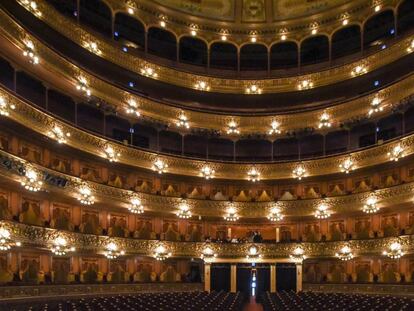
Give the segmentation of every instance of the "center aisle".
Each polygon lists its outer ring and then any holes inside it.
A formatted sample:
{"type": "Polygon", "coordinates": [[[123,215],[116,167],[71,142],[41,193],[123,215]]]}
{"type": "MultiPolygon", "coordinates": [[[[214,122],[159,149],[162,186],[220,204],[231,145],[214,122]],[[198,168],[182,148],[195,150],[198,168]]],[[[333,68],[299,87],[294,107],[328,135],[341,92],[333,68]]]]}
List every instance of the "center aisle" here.
{"type": "Polygon", "coordinates": [[[263,311],[263,306],[260,304],[256,303],[256,299],[253,295],[251,298],[250,296],[250,302],[247,304],[245,306],[243,310],[244,311],[263,311]]]}

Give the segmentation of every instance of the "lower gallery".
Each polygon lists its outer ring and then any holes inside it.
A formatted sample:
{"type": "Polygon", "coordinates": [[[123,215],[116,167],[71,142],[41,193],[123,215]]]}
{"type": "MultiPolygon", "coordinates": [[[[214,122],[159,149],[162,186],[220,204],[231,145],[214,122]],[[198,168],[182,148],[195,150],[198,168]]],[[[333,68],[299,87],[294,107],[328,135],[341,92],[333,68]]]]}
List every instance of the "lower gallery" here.
{"type": "Polygon", "coordinates": [[[414,310],[414,2],[410,0],[291,1],[287,0],[156,0],[0,0],[0,310],[26,311],[159,310],[195,311],[348,310],[414,310]]]}

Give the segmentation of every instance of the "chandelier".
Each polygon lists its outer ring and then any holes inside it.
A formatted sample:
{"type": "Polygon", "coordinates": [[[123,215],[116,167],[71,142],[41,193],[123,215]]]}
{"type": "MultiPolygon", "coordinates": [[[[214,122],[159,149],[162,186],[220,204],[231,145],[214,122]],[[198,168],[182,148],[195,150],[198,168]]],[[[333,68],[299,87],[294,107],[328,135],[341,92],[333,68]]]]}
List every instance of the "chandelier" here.
{"type": "Polygon", "coordinates": [[[48,132],[48,136],[56,140],[59,144],[66,143],[67,141],[67,137],[70,137],[70,133],[68,132],[64,133],[63,129],[57,125],[53,125],[55,126],[48,132]]]}
{"type": "Polygon", "coordinates": [[[293,251],[291,255],[290,253],[290,258],[296,262],[300,263],[301,262],[306,259],[305,253],[303,248],[301,246],[297,246],[293,251]]]}
{"type": "Polygon", "coordinates": [[[215,170],[208,165],[206,165],[202,167],[200,173],[201,171],[201,176],[205,178],[207,180],[214,178],[215,170]]]}
{"type": "Polygon", "coordinates": [[[345,172],[347,175],[350,171],[354,170],[354,162],[353,162],[351,157],[350,156],[346,158],[339,166],[341,170],[341,172],[345,172]]]}
{"type": "Polygon", "coordinates": [[[314,84],[313,83],[312,81],[308,80],[304,80],[300,82],[299,81],[298,88],[300,90],[306,90],[312,88],[314,84]]]}
{"type": "Polygon", "coordinates": [[[182,219],[188,219],[192,217],[192,215],[186,200],[182,199],[179,205],[179,211],[177,212],[177,216],[182,219]]]}
{"type": "Polygon", "coordinates": [[[255,259],[262,258],[262,256],[259,252],[258,248],[257,247],[253,245],[254,246],[250,246],[248,250],[248,254],[246,255],[246,259],[255,259]]]}
{"type": "Polygon", "coordinates": [[[326,218],[330,217],[330,213],[328,209],[329,208],[327,204],[323,203],[318,206],[315,212],[315,217],[319,219],[328,219],[326,218]]]}
{"type": "Polygon", "coordinates": [[[369,197],[363,207],[362,211],[368,214],[372,214],[375,213],[379,211],[379,207],[377,205],[377,201],[375,197],[371,196],[372,197],[369,197]]]}
{"type": "Polygon", "coordinates": [[[102,53],[102,52],[99,48],[97,43],[92,41],[88,41],[90,42],[84,42],[83,46],[88,50],[93,53],[97,55],[101,55],[102,53]]]}
{"type": "Polygon", "coordinates": [[[353,259],[354,257],[354,256],[349,246],[343,246],[338,253],[335,254],[336,257],[343,261],[347,261],[353,259]]]}
{"type": "Polygon", "coordinates": [[[370,116],[375,113],[382,112],[383,110],[383,106],[381,104],[381,100],[377,97],[375,97],[371,102],[371,108],[368,113],[369,117],[370,116]]]}
{"type": "Polygon", "coordinates": [[[392,259],[397,259],[401,258],[404,254],[402,250],[402,245],[398,242],[394,242],[392,243],[391,243],[388,249],[389,250],[384,250],[383,253],[384,256],[387,256],[392,259]]]}
{"type": "Polygon", "coordinates": [[[167,251],[167,249],[162,245],[158,245],[160,246],[157,246],[154,252],[153,256],[156,260],[161,261],[163,261],[168,258],[172,256],[172,253],[167,251]]]}
{"type": "Polygon", "coordinates": [[[120,153],[115,151],[113,147],[109,145],[108,145],[104,148],[105,158],[106,158],[110,161],[108,162],[117,162],[119,157],[120,157],[120,153]]]}
{"type": "Polygon", "coordinates": [[[11,104],[9,105],[2,96],[1,98],[0,96],[0,115],[3,116],[9,116],[9,109],[13,110],[15,109],[15,105],[11,104]]]}
{"type": "Polygon", "coordinates": [[[30,63],[35,65],[39,63],[39,58],[35,52],[34,45],[32,41],[29,40],[25,42],[25,48],[23,52],[24,57],[28,57],[30,63]]]}
{"type": "Polygon", "coordinates": [[[42,14],[39,10],[36,2],[35,1],[25,0],[20,0],[19,2],[29,11],[31,12],[38,17],[41,17],[42,15],[42,14]]]}
{"type": "Polygon", "coordinates": [[[91,205],[95,203],[95,198],[92,194],[91,190],[86,186],[82,186],[79,190],[80,197],[79,195],[78,200],[81,204],[86,205],[91,205]]]}
{"type": "Polygon", "coordinates": [[[204,81],[200,81],[198,82],[193,86],[198,90],[204,91],[208,91],[210,90],[210,86],[204,81]]]}
{"type": "Polygon", "coordinates": [[[131,99],[127,101],[128,107],[126,109],[126,113],[129,114],[134,114],[138,117],[142,116],[141,115],[141,114],[137,108],[138,108],[138,105],[136,101],[132,99],[131,99]]]}
{"type": "Polygon", "coordinates": [[[239,218],[239,217],[236,212],[236,209],[234,207],[234,203],[231,203],[229,208],[227,210],[227,215],[224,216],[224,219],[227,221],[234,222],[238,220],[239,218]]]}
{"type": "Polygon", "coordinates": [[[414,38],[410,43],[407,49],[407,52],[412,53],[410,52],[414,51],[414,38]]]}
{"type": "Polygon", "coordinates": [[[274,121],[271,123],[271,127],[269,131],[268,132],[269,136],[270,135],[280,134],[281,132],[281,130],[279,128],[280,124],[276,121],[274,121]]]}
{"type": "Polygon", "coordinates": [[[324,128],[329,128],[331,127],[331,123],[329,119],[329,115],[327,113],[323,113],[320,118],[320,122],[318,126],[319,129],[324,128]]]}
{"type": "Polygon", "coordinates": [[[11,239],[11,235],[9,230],[3,227],[0,227],[0,251],[6,251],[10,250],[13,246],[20,247],[21,245],[21,243],[17,241],[15,241],[11,239]]]}
{"type": "Polygon", "coordinates": [[[57,256],[63,256],[67,254],[65,253],[71,252],[75,252],[75,247],[69,247],[65,238],[61,237],[59,237],[55,239],[50,249],[53,254],[57,256]]]}
{"type": "Polygon", "coordinates": [[[367,67],[364,65],[360,65],[356,66],[351,72],[352,77],[353,76],[357,76],[367,73],[367,67]]]}
{"type": "Polygon", "coordinates": [[[183,113],[181,114],[180,114],[178,119],[176,123],[177,127],[180,127],[189,129],[190,127],[187,116],[186,117],[183,113]]]}
{"type": "Polygon", "coordinates": [[[234,120],[233,120],[228,123],[227,134],[231,135],[240,134],[240,131],[237,124],[234,120]]]}
{"type": "Polygon", "coordinates": [[[116,259],[117,257],[125,255],[125,251],[123,250],[118,250],[118,248],[116,244],[112,242],[106,246],[106,249],[104,253],[105,257],[109,259],[116,259]]]}
{"type": "Polygon", "coordinates": [[[254,167],[250,169],[247,174],[248,176],[248,180],[253,182],[260,181],[260,175],[261,175],[259,171],[254,167]]]}
{"type": "Polygon", "coordinates": [[[262,93],[262,89],[257,86],[258,85],[251,85],[246,88],[246,93],[249,94],[260,94],[262,93]]]}
{"type": "Polygon", "coordinates": [[[134,198],[131,198],[129,207],[128,208],[129,211],[134,214],[143,214],[144,212],[144,207],[142,204],[140,199],[136,197],[132,197],[134,198]]]}
{"type": "Polygon", "coordinates": [[[79,77],[78,80],[76,87],[77,90],[85,93],[85,95],[89,97],[91,95],[91,91],[88,85],[87,79],[83,77],[79,77]]]}
{"type": "Polygon", "coordinates": [[[30,168],[26,168],[25,173],[25,174],[22,181],[21,180],[21,185],[27,190],[34,192],[40,191],[43,184],[43,183],[39,178],[38,174],[35,170],[30,168]]]}
{"type": "Polygon", "coordinates": [[[303,166],[300,165],[298,166],[292,171],[293,177],[299,179],[297,180],[301,180],[304,176],[305,178],[306,172],[306,171],[303,166]]]}
{"type": "Polygon", "coordinates": [[[168,168],[168,164],[163,161],[163,160],[159,158],[155,158],[157,159],[153,162],[152,169],[152,170],[156,171],[160,174],[165,173],[167,168],[168,168]]]}
{"type": "Polygon", "coordinates": [[[212,261],[212,259],[217,257],[217,253],[215,253],[213,249],[209,246],[206,246],[203,250],[201,255],[200,258],[206,262],[208,262],[212,261]]]}
{"type": "Polygon", "coordinates": [[[158,77],[158,75],[153,68],[149,67],[145,67],[141,69],[141,74],[147,77],[156,78],[158,77]]]}
{"type": "Polygon", "coordinates": [[[284,219],[284,215],[280,212],[282,211],[277,207],[273,207],[275,208],[272,208],[270,213],[267,217],[270,221],[275,222],[280,221],[284,219]]]}
{"type": "Polygon", "coordinates": [[[402,148],[400,144],[399,144],[396,146],[389,152],[387,154],[390,159],[390,161],[395,161],[395,162],[399,160],[399,159],[403,157],[403,153],[404,149],[402,148]]]}

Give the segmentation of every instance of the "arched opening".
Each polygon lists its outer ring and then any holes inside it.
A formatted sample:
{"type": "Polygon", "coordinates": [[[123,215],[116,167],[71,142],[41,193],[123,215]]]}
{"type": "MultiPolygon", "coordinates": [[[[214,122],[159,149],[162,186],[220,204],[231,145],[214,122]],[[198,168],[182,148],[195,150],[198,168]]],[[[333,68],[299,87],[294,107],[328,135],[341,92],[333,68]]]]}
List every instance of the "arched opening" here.
{"type": "Polygon", "coordinates": [[[283,42],[272,45],[270,53],[270,66],[271,70],[278,69],[284,69],[298,66],[298,46],[295,42],[289,41],[291,42],[283,42]]]}
{"type": "Polygon", "coordinates": [[[300,146],[301,158],[305,159],[308,158],[312,158],[322,156],[324,151],[324,139],[322,135],[318,134],[314,134],[314,135],[307,136],[300,139],[300,146]]]}
{"type": "Polygon", "coordinates": [[[274,160],[293,160],[298,159],[299,153],[299,144],[297,138],[293,137],[291,138],[287,138],[279,139],[274,142],[274,160]]]}
{"type": "Polygon", "coordinates": [[[72,98],[66,95],[54,90],[48,90],[48,110],[52,113],[72,123],[75,123],[76,117],[75,119],[76,105],[72,98]]]}
{"type": "Polygon", "coordinates": [[[57,11],[64,15],[69,17],[76,18],[77,10],[77,0],[47,0],[47,2],[51,4],[57,11]]]}
{"type": "Polygon", "coordinates": [[[375,15],[370,18],[364,25],[364,49],[375,46],[381,46],[385,40],[393,36],[395,32],[394,25],[394,17],[393,12],[389,10],[375,15]]]}
{"type": "Polygon", "coordinates": [[[213,159],[222,160],[233,160],[233,141],[227,139],[217,138],[211,138],[208,142],[209,154],[209,158],[213,159]]]}
{"type": "Polygon", "coordinates": [[[203,41],[197,38],[189,37],[181,37],[179,44],[179,58],[180,62],[187,63],[194,65],[202,66],[206,66],[207,62],[207,44],[203,41]]]}
{"type": "Polygon", "coordinates": [[[242,46],[240,52],[240,70],[267,70],[268,66],[268,54],[266,46],[259,44],[247,44],[242,46]]]}
{"type": "Polygon", "coordinates": [[[184,153],[186,156],[198,158],[206,158],[207,154],[207,138],[203,136],[193,135],[186,135],[184,138],[184,153]]]}
{"type": "Polygon", "coordinates": [[[401,34],[411,31],[414,27],[414,1],[410,0],[405,0],[405,1],[401,3],[398,9],[398,33],[401,34]]]}
{"type": "Polygon", "coordinates": [[[329,61],[329,42],[328,37],[323,35],[319,35],[321,36],[316,36],[308,38],[303,41],[301,45],[301,64],[304,65],[312,64],[320,62],[329,61]]]}
{"type": "Polygon", "coordinates": [[[211,45],[210,50],[210,68],[226,69],[237,70],[237,65],[238,61],[237,54],[237,49],[235,45],[228,43],[216,42],[211,45]]]}
{"type": "Polygon", "coordinates": [[[334,59],[355,53],[361,51],[361,30],[358,25],[355,25],[340,29],[333,34],[332,41],[332,59],[334,59]]]}
{"type": "Polygon", "coordinates": [[[144,51],[145,47],[145,28],[143,24],[138,20],[128,15],[122,13],[118,13],[115,15],[114,36],[115,40],[120,41],[124,44],[130,47],[134,47],[144,51]]]}
{"type": "Polygon", "coordinates": [[[102,1],[98,0],[80,0],[80,10],[79,17],[81,22],[90,27],[94,30],[108,37],[112,37],[112,28],[111,11],[109,7],[102,1]]]}
{"type": "Polygon", "coordinates": [[[236,159],[239,161],[271,161],[271,153],[272,147],[270,141],[255,139],[244,139],[236,142],[236,159]]]}
{"type": "Polygon", "coordinates": [[[105,136],[109,137],[118,141],[125,143],[130,143],[131,139],[130,128],[131,127],[129,121],[119,117],[115,115],[108,115],[106,116],[105,117],[105,136]]]}
{"type": "Polygon", "coordinates": [[[164,58],[172,60],[177,60],[177,43],[176,38],[173,33],[159,28],[152,27],[148,31],[148,52],[154,55],[164,58]]]}

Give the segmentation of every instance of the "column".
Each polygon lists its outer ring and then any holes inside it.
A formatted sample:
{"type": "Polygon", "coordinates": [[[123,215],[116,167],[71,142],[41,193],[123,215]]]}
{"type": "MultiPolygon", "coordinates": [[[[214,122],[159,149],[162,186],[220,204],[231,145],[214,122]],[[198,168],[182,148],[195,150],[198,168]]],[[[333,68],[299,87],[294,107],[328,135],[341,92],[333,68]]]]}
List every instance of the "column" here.
{"type": "Polygon", "coordinates": [[[275,293],[277,291],[276,278],[277,280],[276,269],[276,264],[271,264],[270,267],[270,291],[271,293],[275,293]]]}
{"type": "Polygon", "coordinates": [[[298,292],[302,291],[302,263],[296,263],[296,292],[298,292]]]}
{"type": "Polygon", "coordinates": [[[280,242],[280,227],[276,227],[275,231],[276,229],[276,241],[277,243],[280,242]]]}
{"type": "Polygon", "coordinates": [[[237,289],[237,265],[235,264],[231,264],[230,279],[231,277],[230,284],[230,292],[232,293],[236,293],[237,289]]]}
{"type": "Polygon", "coordinates": [[[204,291],[209,292],[211,291],[211,264],[209,263],[205,263],[204,266],[204,291]]]}

